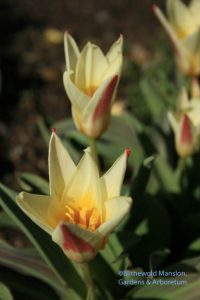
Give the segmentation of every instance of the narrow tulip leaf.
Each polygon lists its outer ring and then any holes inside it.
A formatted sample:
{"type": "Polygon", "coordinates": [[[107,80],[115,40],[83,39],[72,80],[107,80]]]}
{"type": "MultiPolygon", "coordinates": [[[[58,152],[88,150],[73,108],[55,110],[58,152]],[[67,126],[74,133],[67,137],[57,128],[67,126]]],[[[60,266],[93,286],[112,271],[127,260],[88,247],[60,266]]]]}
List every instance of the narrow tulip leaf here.
{"type": "MultiPolygon", "coordinates": [[[[41,281],[35,278],[26,275],[26,276],[12,270],[3,266],[1,266],[0,271],[0,281],[4,283],[11,290],[14,299],[23,299],[36,300],[34,299],[41,300],[60,300],[63,298],[60,298],[56,292],[48,285],[41,281]]],[[[0,295],[0,299],[2,299],[1,296],[1,292],[0,295]]]]}
{"type": "Polygon", "coordinates": [[[160,98],[156,93],[151,84],[147,79],[142,79],[140,83],[140,88],[145,100],[147,108],[150,114],[153,121],[158,120],[161,116],[163,112],[165,107],[162,102],[160,98]]]}
{"type": "Polygon", "coordinates": [[[150,178],[151,173],[154,163],[156,156],[154,155],[145,159],[141,165],[139,169],[138,173],[134,179],[132,185],[131,183],[130,195],[134,200],[134,204],[131,209],[130,214],[129,220],[126,224],[125,229],[130,230],[130,228],[136,227],[141,220],[142,222],[143,216],[144,218],[143,213],[144,211],[142,207],[143,207],[143,200],[144,202],[143,196],[150,178]]]}
{"type": "Polygon", "coordinates": [[[29,173],[22,173],[21,175],[20,173],[19,179],[21,186],[21,187],[27,191],[41,192],[43,194],[49,194],[49,186],[48,182],[44,179],[37,175],[36,175],[29,173]]]}
{"type": "Polygon", "coordinates": [[[0,283],[0,299],[3,300],[14,300],[10,291],[6,285],[1,282],[0,283]]]}
{"type": "Polygon", "coordinates": [[[11,218],[7,215],[5,211],[1,211],[0,214],[0,228],[3,227],[16,227],[16,225],[11,218]]]}
{"type": "Polygon", "coordinates": [[[35,249],[21,249],[13,247],[8,244],[4,241],[0,239],[0,264],[23,274],[35,277],[42,280],[54,288],[57,292],[65,297],[65,299],[71,299],[71,297],[74,297],[73,292],[69,288],[67,289],[61,283],[54,273],[43,260],[35,249]]]}
{"type": "Polygon", "coordinates": [[[44,140],[44,141],[46,144],[48,146],[50,138],[50,132],[45,123],[44,119],[41,117],[39,117],[37,121],[38,129],[39,129],[42,136],[44,140]]]}
{"type": "Polygon", "coordinates": [[[77,293],[83,297],[85,293],[84,284],[80,276],[79,276],[71,262],[69,261],[59,247],[53,242],[49,236],[35,225],[18,207],[15,202],[15,198],[10,198],[11,192],[8,195],[8,188],[6,188],[0,183],[0,204],[6,212],[14,221],[21,229],[30,240],[47,263],[50,266],[60,279],[63,284],[67,283],[68,287],[69,287],[77,291],[77,293]]]}

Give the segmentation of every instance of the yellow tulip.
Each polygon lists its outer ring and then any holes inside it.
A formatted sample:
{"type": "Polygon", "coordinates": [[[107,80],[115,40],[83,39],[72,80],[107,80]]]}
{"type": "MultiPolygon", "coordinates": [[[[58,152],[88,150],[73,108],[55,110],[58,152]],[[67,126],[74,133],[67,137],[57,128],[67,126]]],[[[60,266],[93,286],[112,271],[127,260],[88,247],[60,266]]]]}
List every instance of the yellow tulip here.
{"type": "Polygon", "coordinates": [[[109,124],[111,107],[114,100],[122,66],[122,50],[123,40],[122,36],[114,43],[106,55],[104,55],[99,47],[89,42],[88,42],[81,52],[72,36],[66,33],[64,38],[65,44],[66,70],[63,77],[65,90],[72,105],[72,115],[77,128],[87,136],[93,138],[100,136],[107,128],[109,124]]]}
{"type": "Polygon", "coordinates": [[[132,198],[119,195],[125,172],[129,150],[127,150],[121,155],[110,169],[102,176],[100,176],[96,165],[90,152],[90,148],[86,149],[84,155],[76,167],[54,130],[50,139],[49,152],[49,167],[50,195],[36,195],[22,191],[17,198],[17,203],[20,207],[35,223],[52,236],[52,240],[57,243],[71,260],[81,263],[88,261],[94,258],[98,250],[104,249],[109,233],[115,229],[128,213],[132,203],[132,198]]]}
{"type": "Polygon", "coordinates": [[[168,21],[167,19],[159,8],[155,4],[152,9],[160,21],[170,38],[174,47],[177,64],[181,72],[188,75],[192,76],[196,76],[200,74],[200,10],[200,0],[193,0],[188,7],[180,0],[167,0],[167,7],[168,21]]]}

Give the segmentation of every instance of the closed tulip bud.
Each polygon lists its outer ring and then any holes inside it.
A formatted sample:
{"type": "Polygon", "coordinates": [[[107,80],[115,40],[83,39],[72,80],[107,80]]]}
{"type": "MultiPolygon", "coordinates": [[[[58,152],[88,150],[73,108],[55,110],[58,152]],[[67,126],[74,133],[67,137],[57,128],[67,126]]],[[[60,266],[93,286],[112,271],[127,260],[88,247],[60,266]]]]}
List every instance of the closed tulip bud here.
{"type": "Polygon", "coordinates": [[[67,33],[65,35],[65,44],[66,70],[64,73],[64,86],[69,99],[72,105],[72,115],[77,128],[87,136],[93,138],[99,137],[107,128],[109,124],[111,109],[115,96],[121,72],[122,64],[122,48],[123,40],[122,36],[114,43],[106,55],[104,55],[99,47],[89,42],[88,42],[81,52],[72,36],[67,33]]]}

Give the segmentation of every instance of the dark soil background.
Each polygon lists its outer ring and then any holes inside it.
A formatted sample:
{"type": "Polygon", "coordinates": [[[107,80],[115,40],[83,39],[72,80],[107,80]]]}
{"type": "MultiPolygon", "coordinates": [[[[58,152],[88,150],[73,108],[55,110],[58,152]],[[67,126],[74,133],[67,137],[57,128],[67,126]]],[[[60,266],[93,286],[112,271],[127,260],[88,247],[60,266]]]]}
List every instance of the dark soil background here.
{"type": "MultiPolygon", "coordinates": [[[[0,180],[12,188],[19,189],[16,177],[16,173],[24,171],[47,176],[47,148],[40,134],[37,124],[39,117],[44,117],[50,122],[65,118],[70,115],[70,107],[63,87],[62,76],[64,68],[63,34],[66,29],[75,37],[81,47],[89,40],[98,43],[105,52],[118,37],[121,32],[131,47],[131,53],[126,54],[132,60],[136,56],[141,58],[151,51],[157,36],[161,29],[159,24],[152,12],[151,7],[153,2],[149,0],[86,0],[56,0],[0,0],[0,69],[1,73],[0,110],[0,180]]],[[[162,7],[165,3],[161,1],[154,1],[162,7]]]]}

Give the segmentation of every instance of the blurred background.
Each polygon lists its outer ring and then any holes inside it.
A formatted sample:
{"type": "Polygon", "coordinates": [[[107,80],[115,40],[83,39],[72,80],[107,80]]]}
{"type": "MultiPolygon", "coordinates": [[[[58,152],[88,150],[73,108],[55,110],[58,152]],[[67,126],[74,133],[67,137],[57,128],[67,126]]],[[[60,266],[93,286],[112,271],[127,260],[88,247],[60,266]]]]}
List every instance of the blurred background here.
{"type": "MultiPolygon", "coordinates": [[[[63,87],[62,76],[65,65],[63,45],[63,33],[67,30],[73,35],[81,47],[89,40],[99,44],[105,52],[118,37],[121,32],[124,36],[125,41],[124,52],[126,69],[126,62],[133,63],[136,71],[135,75],[137,78],[137,67],[151,62],[152,54],[155,49],[155,42],[161,31],[161,27],[152,12],[151,7],[153,3],[151,0],[106,0],[96,1],[90,0],[86,1],[80,0],[55,0],[0,0],[0,70],[1,74],[0,107],[0,180],[7,184],[10,188],[19,189],[16,177],[17,172],[32,172],[47,177],[47,148],[38,129],[38,125],[41,119],[50,124],[55,121],[70,117],[70,107],[63,87]]],[[[127,87],[134,84],[134,77],[128,79],[123,75],[118,93],[118,98],[124,100],[127,96],[127,87]]],[[[159,6],[164,7],[164,1],[155,1],[159,6]]]]}

